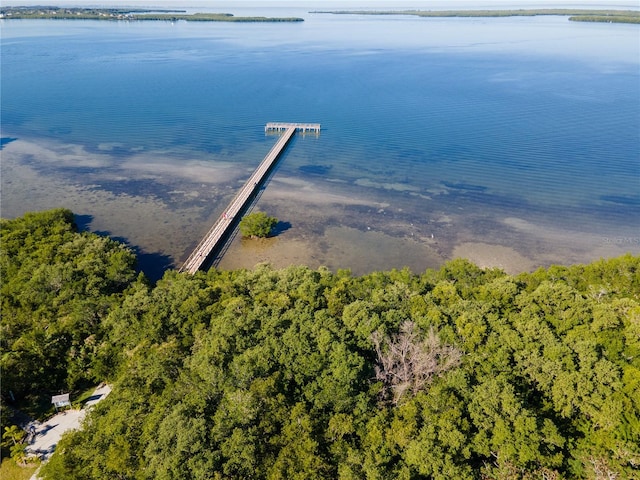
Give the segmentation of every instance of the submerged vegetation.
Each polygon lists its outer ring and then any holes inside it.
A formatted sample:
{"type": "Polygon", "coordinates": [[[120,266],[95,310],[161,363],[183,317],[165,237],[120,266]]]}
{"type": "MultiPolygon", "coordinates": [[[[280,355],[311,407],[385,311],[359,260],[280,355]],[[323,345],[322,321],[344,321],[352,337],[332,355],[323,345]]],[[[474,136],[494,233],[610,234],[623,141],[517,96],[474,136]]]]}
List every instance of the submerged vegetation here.
{"type": "Polygon", "coordinates": [[[350,272],[294,266],[279,271],[264,265],[251,270],[197,272],[194,276],[169,270],[154,286],[133,272],[132,253],[112,240],[75,230],[71,211],[56,210],[2,221],[0,266],[2,270],[2,399],[7,401],[11,389],[20,408],[59,388],[72,388],[82,380],[112,382],[113,394],[96,406],[82,430],[66,434],[40,475],[52,479],[120,478],[124,479],[313,478],[339,479],[484,478],[638,478],[640,466],[640,257],[629,255],[586,265],[556,266],[510,277],[498,269],[481,269],[462,259],[417,275],[405,269],[354,277],[350,272]]]}
{"type": "Polygon", "coordinates": [[[180,10],[161,10],[157,9],[151,10],[138,9],[92,8],[65,8],[37,6],[35,7],[8,7],[0,9],[0,18],[13,19],[37,19],[94,20],[165,21],[177,21],[232,22],[292,22],[303,21],[303,18],[287,17],[236,17],[228,13],[202,13],[188,14],[180,10]]]}
{"type": "Polygon", "coordinates": [[[640,11],[628,10],[607,10],[585,9],[530,9],[502,10],[496,9],[494,10],[430,10],[426,11],[416,10],[378,11],[318,11],[313,13],[348,14],[369,15],[409,15],[440,18],[451,17],[503,17],[526,16],[568,16],[571,21],[603,22],[610,23],[640,23],[640,11]]]}

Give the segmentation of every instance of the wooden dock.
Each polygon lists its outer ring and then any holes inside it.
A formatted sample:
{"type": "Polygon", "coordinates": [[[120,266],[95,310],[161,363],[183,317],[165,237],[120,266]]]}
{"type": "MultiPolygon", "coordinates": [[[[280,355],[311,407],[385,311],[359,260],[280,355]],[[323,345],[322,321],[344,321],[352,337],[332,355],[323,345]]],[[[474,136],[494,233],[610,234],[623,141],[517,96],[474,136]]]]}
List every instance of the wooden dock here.
{"type": "Polygon", "coordinates": [[[294,126],[297,131],[301,131],[304,133],[310,131],[310,132],[319,133],[321,128],[320,124],[310,123],[295,123],[273,122],[268,122],[265,127],[265,132],[274,131],[281,131],[289,129],[289,128],[294,126]]]}
{"type": "Polygon", "coordinates": [[[258,190],[287,144],[297,130],[304,132],[309,131],[319,133],[321,124],[283,123],[266,123],[265,132],[272,131],[280,131],[284,132],[248,180],[235,196],[224,212],[189,256],[180,269],[181,272],[195,273],[205,265],[213,252],[218,251],[238,224],[240,219],[238,217],[245,209],[258,190]]]}

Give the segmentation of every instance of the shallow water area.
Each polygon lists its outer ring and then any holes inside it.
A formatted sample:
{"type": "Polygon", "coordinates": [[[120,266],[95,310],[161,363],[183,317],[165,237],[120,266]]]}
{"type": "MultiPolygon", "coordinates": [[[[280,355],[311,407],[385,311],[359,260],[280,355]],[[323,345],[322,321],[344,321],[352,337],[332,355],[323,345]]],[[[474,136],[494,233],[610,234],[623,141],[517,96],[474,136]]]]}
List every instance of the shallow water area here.
{"type": "Polygon", "coordinates": [[[553,263],[587,262],[605,256],[640,252],[640,46],[638,25],[578,24],[561,17],[504,19],[423,19],[411,17],[332,16],[292,7],[274,8],[258,6],[232,9],[236,15],[253,12],[300,16],[306,21],[294,24],[194,24],[183,22],[2,21],[2,217],[13,217],[32,210],[63,206],[77,213],[83,227],[122,239],[137,249],[147,270],[179,266],[277,139],[262,130],[267,121],[321,122],[321,135],[295,135],[255,206],[288,224],[276,237],[260,243],[235,238],[219,264],[220,268],[250,267],[260,262],[350,268],[357,273],[408,266],[418,272],[459,255],[513,272],[553,263]]]}

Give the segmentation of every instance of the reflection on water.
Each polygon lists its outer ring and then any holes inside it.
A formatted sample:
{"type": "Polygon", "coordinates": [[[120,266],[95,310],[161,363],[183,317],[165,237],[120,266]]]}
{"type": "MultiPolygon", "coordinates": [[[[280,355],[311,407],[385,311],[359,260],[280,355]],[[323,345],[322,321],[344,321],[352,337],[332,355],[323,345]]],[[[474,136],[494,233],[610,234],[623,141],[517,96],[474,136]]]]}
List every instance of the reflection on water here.
{"type": "Polygon", "coordinates": [[[250,266],[257,261],[348,267],[358,273],[407,265],[418,271],[456,255],[475,256],[478,262],[503,266],[504,257],[525,269],[552,262],[569,263],[640,250],[638,189],[640,132],[637,26],[571,24],[561,17],[526,19],[437,19],[312,15],[300,12],[308,21],[293,25],[197,25],[184,23],[4,22],[2,42],[2,215],[10,217],[31,210],[62,206],[91,217],[88,228],[125,239],[151,260],[155,254],[180,264],[276,140],[262,132],[267,121],[318,122],[324,127],[320,137],[296,135],[256,206],[291,226],[260,245],[235,239],[220,267],[250,266]]]}

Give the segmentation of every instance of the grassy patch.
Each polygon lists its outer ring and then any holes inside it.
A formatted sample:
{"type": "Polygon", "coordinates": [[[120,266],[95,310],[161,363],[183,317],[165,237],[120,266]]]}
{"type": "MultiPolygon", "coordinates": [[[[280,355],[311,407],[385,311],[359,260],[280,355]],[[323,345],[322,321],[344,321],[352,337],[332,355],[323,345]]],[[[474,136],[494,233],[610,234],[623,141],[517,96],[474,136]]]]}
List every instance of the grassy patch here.
{"type": "Polygon", "coordinates": [[[75,397],[76,398],[72,398],[72,404],[73,408],[82,408],[84,405],[92,396],[97,387],[95,386],[91,386],[85,390],[77,393],[75,397]]]}
{"type": "Polygon", "coordinates": [[[0,478],[3,480],[28,480],[35,472],[40,465],[39,461],[29,463],[24,467],[18,466],[12,458],[3,458],[0,467],[0,478]]]}

